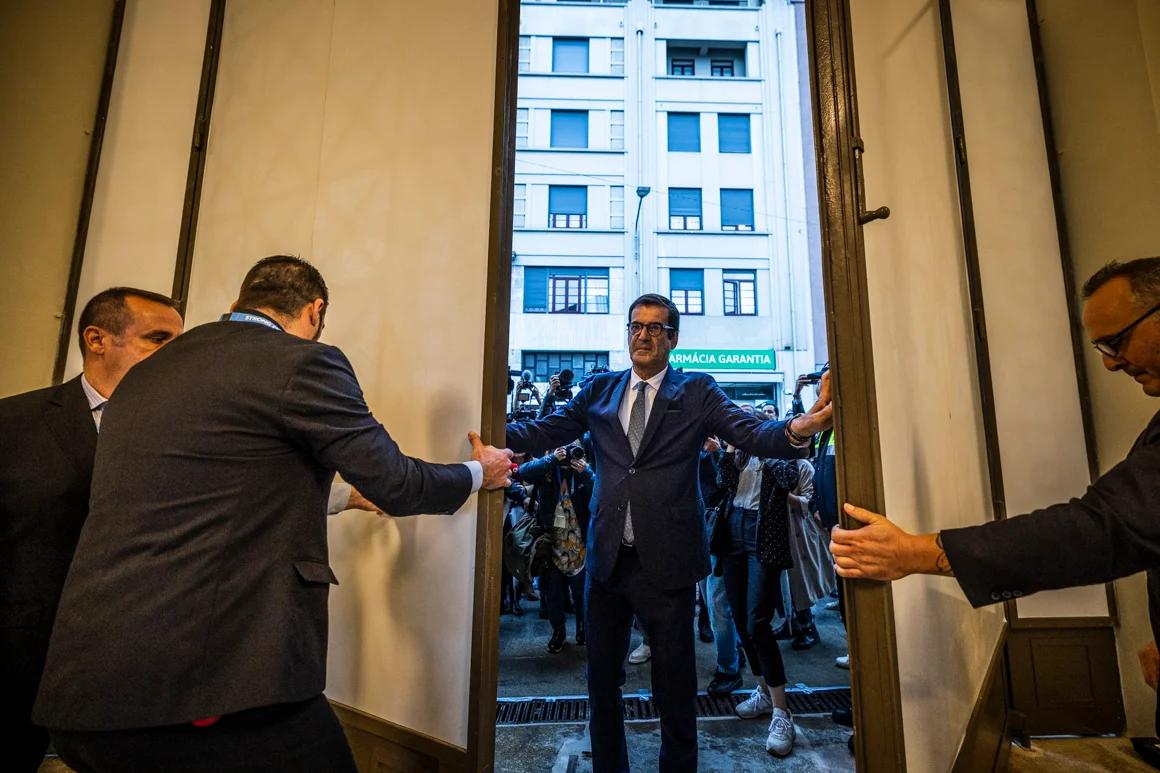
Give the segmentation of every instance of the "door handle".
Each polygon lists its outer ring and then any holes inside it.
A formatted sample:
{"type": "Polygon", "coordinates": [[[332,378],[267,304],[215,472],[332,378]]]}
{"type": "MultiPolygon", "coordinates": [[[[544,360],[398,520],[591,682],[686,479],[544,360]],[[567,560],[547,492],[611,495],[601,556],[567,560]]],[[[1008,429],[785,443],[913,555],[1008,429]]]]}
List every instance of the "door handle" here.
{"type": "Polygon", "coordinates": [[[857,219],[860,225],[864,225],[875,220],[884,220],[890,216],[890,208],[884,205],[873,210],[867,210],[865,202],[865,188],[862,158],[865,148],[864,144],[860,137],[855,137],[852,143],[855,159],[854,169],[856,178],[858,211],[857,219]]]}

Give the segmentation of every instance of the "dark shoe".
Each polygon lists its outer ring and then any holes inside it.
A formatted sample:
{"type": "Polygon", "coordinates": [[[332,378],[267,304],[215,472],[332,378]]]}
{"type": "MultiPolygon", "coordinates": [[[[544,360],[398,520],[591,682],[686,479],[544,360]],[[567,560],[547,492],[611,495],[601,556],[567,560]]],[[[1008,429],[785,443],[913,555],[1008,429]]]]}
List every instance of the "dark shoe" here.
{"type": "Polygon", "coordinates": [[[513,602],[511,608],[511,612],[514,616],[518,617],[522,617],[525,613],[517,597],[513,602]]]}
{"type": "Polygon", "coordinates": [[[578,646],[586,646],[586,638],[584,626],[581,621],[577,620],[575,636],[575,641],[578,646]]]}
{"type": "Polygon", "coordinates": [[[831,717],[833,722],[844,727],[853,728],[853,720],[852,709],[846,708],[840,708],[832,711],[831,717]]]}
{"type": "Polygon", "coordinates": [[[547,645],[547,652],[550,654],[557,654],[561,652],[566,639],[566,630],[565,626],[560,626],[554,630],[553,634],[547,645]]]}
{"type": "Polygon", "coordinates": [[[851,755],[855,755],[855,747],[854,734],[852,734],[848,741],[848,748],[851,755]]]}
{"type": "Polygon", "coordinates": [[[524,599],[530,601],[537,601],[541,599],[534,588],[529,587],[524,591],[523,596],[524,599]]]}
{"type": "Polygon", "coordinates": [[[798,651],[807,650],[820,643],[820,638],[815,625],[810,625],[809,627],[802,630],[794,637],[791,645],[792,649],[798,651]]]}
{"type": "Polygon", "coordinates": [[[743,682],[740,674],[727,674],[720,671],[716,671],[707,688],[708,694],[713,697],[726,697],[742,687],[743,682]]]}
{"type": "Polygon", "coordinates": [[[774,631],[774,639],[780,641],[794,638],[793,634],[791,630],[789,621],[787,620],[783,625],[774,631]]]}
{"type": "Polygon", "coordinates": [[[698,636],[701,642],[706,643],[712,643],[714,640],[714,635],[711,626],[705,621],[698,621],[698,636]]]}

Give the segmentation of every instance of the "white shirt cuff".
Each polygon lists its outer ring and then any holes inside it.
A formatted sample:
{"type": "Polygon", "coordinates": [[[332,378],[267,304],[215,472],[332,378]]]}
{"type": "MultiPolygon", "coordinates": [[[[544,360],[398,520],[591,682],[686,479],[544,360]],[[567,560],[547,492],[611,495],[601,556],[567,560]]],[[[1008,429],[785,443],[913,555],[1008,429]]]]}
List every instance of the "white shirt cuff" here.
{"type": "Polygon", "coordinates": [[[352,487],[350,484],[336,478],[333,480],[329,495],[327,515],[335,515],[344,511],[348,508],[352,487]]]}
{"type": "Polygon", "coordinates": [[[471,494],[479,491],[483,484],[483,470],[480,462],[473,460],[462,463],[470,470],[472,477],[472,485],[471,494]]]}

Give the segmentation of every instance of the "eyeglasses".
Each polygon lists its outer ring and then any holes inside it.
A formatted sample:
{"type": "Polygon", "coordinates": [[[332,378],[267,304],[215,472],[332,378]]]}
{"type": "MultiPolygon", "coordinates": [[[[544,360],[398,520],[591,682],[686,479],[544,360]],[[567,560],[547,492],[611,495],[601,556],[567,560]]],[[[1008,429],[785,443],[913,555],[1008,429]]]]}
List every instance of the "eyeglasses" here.
{"type": "Polygon", "coordinates": [[[648,335],[654,338],[659,337],[662,333],[675,331],[674,327],[657,322],[646,323],[632,322],[625,327],[631,337],[636,337],[643,331],[647,331],[648,335]]]}
{"type": "Polygon", "coordinates": [[[1102,354],[1114,359],[1119,358],[1122,350],[1126,345],[1131,334],[1138,325],[1151,315],[1160,310],[1160,304],[1157,304],[1135,320],[1116,333],[1102,337],[1092,342],[1093,347],[1102,354]]]}

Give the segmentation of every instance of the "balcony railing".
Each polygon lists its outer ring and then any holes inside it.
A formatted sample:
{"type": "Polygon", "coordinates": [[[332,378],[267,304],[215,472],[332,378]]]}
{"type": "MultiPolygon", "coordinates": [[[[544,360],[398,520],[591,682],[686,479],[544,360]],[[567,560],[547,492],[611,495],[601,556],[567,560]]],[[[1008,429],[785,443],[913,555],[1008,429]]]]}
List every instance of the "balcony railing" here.
{"type": "Polygon", "coordinates": [[[653,0],[654,5],[664,6],[695,7],[728,8],[756,8],[764,5],[764,0],[653,0]]]}

